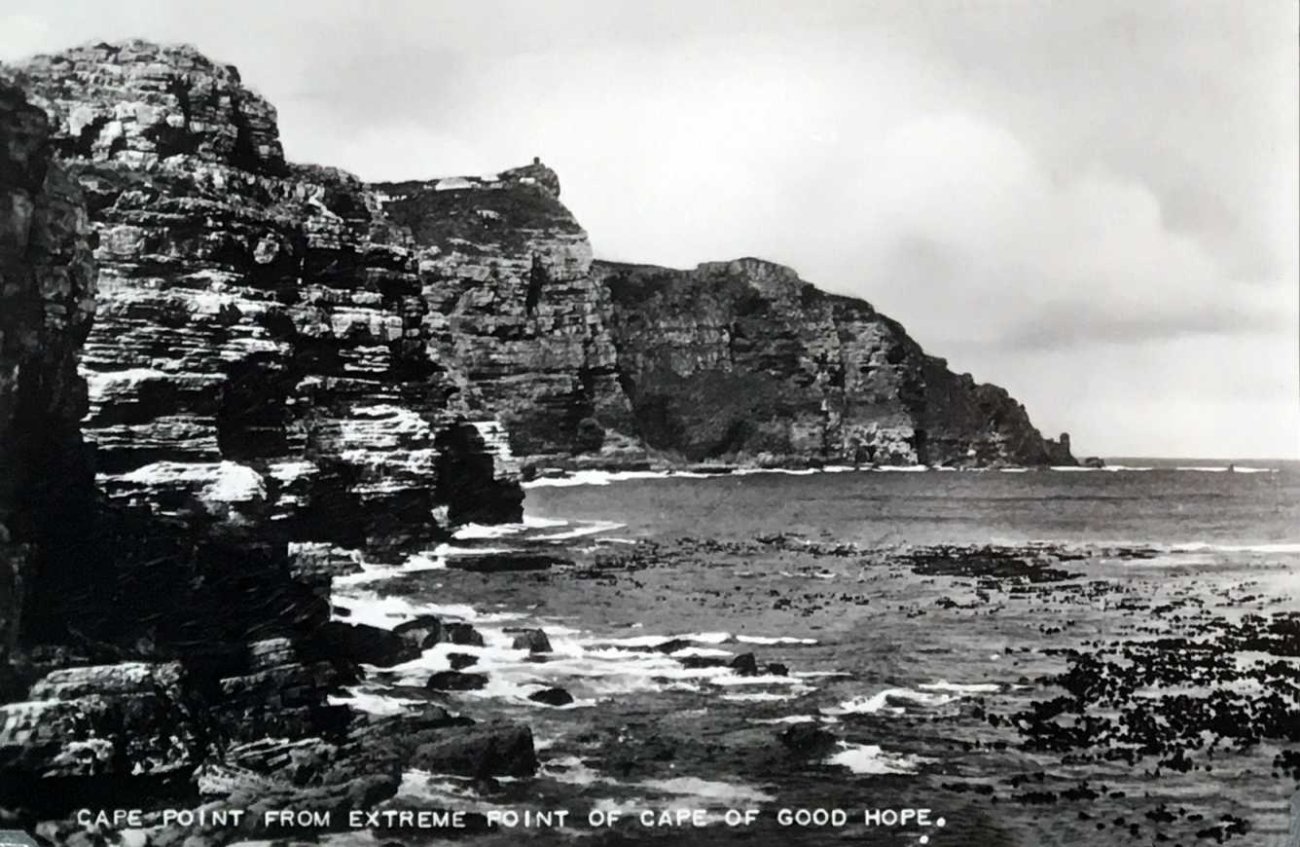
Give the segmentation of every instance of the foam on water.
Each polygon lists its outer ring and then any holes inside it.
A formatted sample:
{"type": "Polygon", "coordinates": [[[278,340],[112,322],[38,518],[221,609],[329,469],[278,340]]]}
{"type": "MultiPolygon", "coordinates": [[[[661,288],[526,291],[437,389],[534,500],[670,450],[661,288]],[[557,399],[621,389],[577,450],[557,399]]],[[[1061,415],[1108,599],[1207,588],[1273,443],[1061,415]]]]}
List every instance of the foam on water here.
{"type": "Polygon", "coordinates": [[[612,521],[592,521],[583,526],[562,532],[543,535],[534,536],[532,540],[543,541],[559,541],[612,531],[626,526],[626,524],[612,521]]]}
{"type": "Polygon", "coordinates": [[[582,470],[563,476],[539,478],[521,483],[522,488],[570,487],[585,485],[603,486],[616,482],[631,480],[676,479],[705,479],[716,475],[683,471],[616,471],[582,470]]]}
{"type": "Polygon", "coordinates": [[[414,706],[420,705],[423,701],[409,699],[356,687],[343,689],[347,692],[346,696],[330,695],[327,702],[331,705],[346,705],[358,711],[378,716],[390,716],[404,713],[414,706]]]}
{"type": "Polygon", "coordinates": [[[618,785],[617,781],[600,773],[589,766],[585,760],[575,756],[560,756],[543,761],[539,767],[539,776],[558,782],[582,786],[597,784],[618,785]]]}
{"type": "Polygon", "coordinates": [[[842,766],[857,774],[883,775],[888,774],[912,774],[917,772],[921,760],[903,755],[886,752],[879,745],[855,744],[843,741],[838,743],[841,749],[826,760],[827,764],[842,766]]]}
{"type": "Polygon", "coordinates": [[[960,694],[975,694],[996,693],[1001,690],[1001,685],[994,683],[978,683],[968,684],[952,683],[945,680],[940,680],[934,683],[918,684],[917,688],[926,691],[942,691],[960,694]]]}
{"type": "Polygon", "coordinates": [[[740,783],[701,779],[696,777],[685,776],[666,779],[648,780],[638,783],[640,787],[663,794],[691,797],[726,804],[761,803],[774,801],[776,797],[757,788],[740,783]]]}
{"type": "Polygon", "coordinates": [[[786,636],[760,636],[736,635],[735,642],[760,645],[815,645],[819,643],[817,639],[786,636]]]}
{"type": "Polygon", "coordinates": [[[958,699],[957,695],[938,694],[904,688],[890,688],[870,696],[852,698],[832,707],[825,707],[820,710],[823,715],[838,716],[858,714],[891,714],[898,715],[905,714],[908,706],[926,708],[934,708],[946,705],[958,699]]]}

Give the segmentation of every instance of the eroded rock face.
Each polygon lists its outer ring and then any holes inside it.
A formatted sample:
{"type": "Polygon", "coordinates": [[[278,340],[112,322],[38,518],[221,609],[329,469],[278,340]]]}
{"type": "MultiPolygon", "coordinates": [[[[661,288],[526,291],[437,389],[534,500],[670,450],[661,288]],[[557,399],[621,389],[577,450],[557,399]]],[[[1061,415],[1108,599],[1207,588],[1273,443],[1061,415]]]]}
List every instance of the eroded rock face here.
{"type": "Polygon", "coordinates": [[[518,518],[521,496],[479,429],[465,420],[464,379],[450,371],[435,340],[442,317],[426,296],[413,241],[381,211],[374,197],[356,178],[334,169],[285,164],[272,106],[243,86],[236,70],[216,64],[191,48],[130,43],[85,47],[31,60],[22,67],[25,83],[55,119],[54,145],[82,185],[99,239],[99,316],[83,357],[91,398],[85,436],[96,447],[103,486],[117,500],[142,503],[163,514],[198,514],[233,523],[279,522],[292,539],[380,549],[441,537],[457,511],[482,519],[518,518]]]}
{"type": "MultiPolygon", "coordinates": [[[[85,409],[85,384],[77,373],[77,351],[89,330],[94,311],[95,279],[91,253],[91,233],[76,183],[51,158],[49,120],[12,82],[0,76],[0,668],[4,667],[19,637],[21,611],[40,572],[46,568],[58,539],[83,533],[93,494],[92,476],[77,424],[85,409]]],[[[0,671],[0,697],[5,685],[0,671]]]]}
{"type": "Polygon", "coordinates": [[[468,381],[470,402],[501,420],[512,454],[542,462],[583,454],[642,456],[628,402],[617,380],[617,353],[607,324],[612,312],[607,289],[591,276],[592,248],[583,229],[559,200],[559,179],[551,169],[539,163],[485,177],[374,184],[374,189],[385,212],[412,232],[418,256],[423,296],[430,309],[430,348],[439,359],[456,362],[468,381]]]}
{"type": "Polygon", "coordinates": [[[592,273],[612,292],[612,331],[621,381],[632,402],[639,432],[650,446],[696,461],[710,459],[787,465],[804,462],[950,465],[1074,464],[1067,446],[1042,438],[1019,403],[997,386],[975,384],[969,375],[951,374],[943,360],[926,355],[898,324],[860,300],[826,294],[800,279],[791,269],[755,258],[705,264],[690,271],[597,262],[592,273]]]}

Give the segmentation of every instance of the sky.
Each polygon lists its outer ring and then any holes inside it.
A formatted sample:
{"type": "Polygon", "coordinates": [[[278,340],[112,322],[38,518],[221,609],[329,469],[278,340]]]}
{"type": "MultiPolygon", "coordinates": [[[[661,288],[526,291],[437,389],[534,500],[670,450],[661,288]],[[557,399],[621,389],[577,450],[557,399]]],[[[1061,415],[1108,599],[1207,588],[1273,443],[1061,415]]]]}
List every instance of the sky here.
{"type": "Polygon", "coordinates": [[[1046,434],[1070,431],[1078,455],[1300,459],[1300,5],[1294,0],[1088,0],[474,0],[188,2],[7,0],[0,12],[0,62],[92,41],[137,37],[193,43],[216,60],[239,66],[243,80],[277,106],[286,154],[294,160],[336,165],[373,180],[490,173],[540,157],[560,174],[563,200],[587,229],[598,257],[675,266],[753,255],[787,264],[824,289],[868,299],[956,370],[1007,387],[1046,434]]]}

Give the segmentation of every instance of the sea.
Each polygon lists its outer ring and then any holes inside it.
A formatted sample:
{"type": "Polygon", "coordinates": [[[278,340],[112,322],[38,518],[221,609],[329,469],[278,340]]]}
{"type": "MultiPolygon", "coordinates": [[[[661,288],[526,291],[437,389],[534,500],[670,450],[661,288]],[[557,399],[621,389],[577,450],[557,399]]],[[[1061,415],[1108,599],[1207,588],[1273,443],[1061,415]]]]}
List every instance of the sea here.
{"type": "Polygon", "coordinates": [[[372,565],[336,581],[335,603],[348,620],[389,627],[424,612],[471,623],[485,637],[483,646],[436,645],[415,661],[373,675],[342,699],[381,716],[421,707],[427,677],[450,666],[449,653],[469,653],[489,680],[483,689],[437,695],[446,706],[481,720],[519,721],[531,725],[541,765],[535,778],[476,779],[417,771],[406,774],[397,802],[413,808],[452,808],[489,816],[493,831],[454,839],[457,844],[765,844],[944,845],[1287,844],[1300,764],[1300,461],[1124,459],[1100,469],[946,471],[922,468],[696,473],[583,473],[529,482],[522,524],[462,527],[455,538],[396,567],[372,565]],[[546,570],[483,573],[461,567],[487,551],[553,554],[563,562],[546,570]],[[553,649],[542,655],[511,647],[518,628],[543,629],[553,649]],[[550,707],[528,697],[548,687],[563,688],[574,702],[550,707]]]}

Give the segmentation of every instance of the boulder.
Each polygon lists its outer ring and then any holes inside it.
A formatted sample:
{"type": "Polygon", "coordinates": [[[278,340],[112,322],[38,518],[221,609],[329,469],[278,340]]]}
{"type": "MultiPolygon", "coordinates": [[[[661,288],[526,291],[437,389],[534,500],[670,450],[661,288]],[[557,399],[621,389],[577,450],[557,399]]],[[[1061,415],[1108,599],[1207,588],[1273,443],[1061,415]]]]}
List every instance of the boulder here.
{"type": "Polygon", "coordinates": [[[792,752],[804,757],[819,758],[830,754],[837,746],[837,739],[832,733],[815,724],[805,723],[794,725],[782,731],[778,736],[781,743],[792,752]]]}
{"type": "Polygon", "coordinates": [[[209,750],[199,702],[186,685],[184,672],[177,663],[131,663],[63,669],[36,681],[29,701],[0,705],[0,806],[14,803],[45,808],[67,803],[71,808],[81,799],[94,796],[128,796],[144,787],[185,780],[209,750]]]}
{"type": "Polygon", "coordinates": [[[351,624],[339,621],[329,621],[318,632],[318,637],[328,654],[353,662],[381,667],[390,667],[418,657],[421,650],[408,639],[392,631],[364,624],[351,624]]]}
{"type": "Polygon", "coordinates": [[[471,625],[467,623],[448,623],[443,625],[443,641],[451,644],[473,646],[484,646],[483,636],[471,625]]]}
{"type": "Polygon", "coordinates": [[[477,656],[464,653],[448,653],[447,656],[451,669],[458,671],[474,665],[479,661],[477,656]]]}
{"type": "Polygon", "coordinates": [[[760,673],[754,653],[750,652],[737,656],[729,663],[729,667],[737,674],[741,676],[756,676],[760,673]]]}
{"type": "Polygon", "coordinates": [[[434,616],[422,615],[393,627],[393,632],[409,642],[419,649],[426,649],[443,640],[444,628],[440,620],[434,616]]]}
{"type": "Polygon", "coordinates": [[[552,653],[552,647],[547,636],[541,629],[534,628],[519,631],[512,643],[513,649],[525,649],[532,653],[552,653]]]}
{"type": "Polygon", "coordinates": [[[568,692],[562,688],[556,687],[548,687],[528,695],[529,700],[546,705],[555,706],[562,706],[570,704],[574,702],[573,696],[568,692]]]}
{"type": "Polygon", "coordinates": [[[449,728],[441,733],[438,739],[418,746],[410,760],[409,766],[437,773],[449,773],[473,776],[528,776],[534,773],[538,765],[531,731],[527,726],[514,724],[488,724],[469,727],[449,728]]]}
{"type": "Polygon", "coordinates": [[[487,684],[488,678],[483,674],[468,673],[453,670],[451,671],[443,671],[433,674],[427,682],[426,687],[431,690],[444,691],[461,691],[482,689],[487,684]]]}

